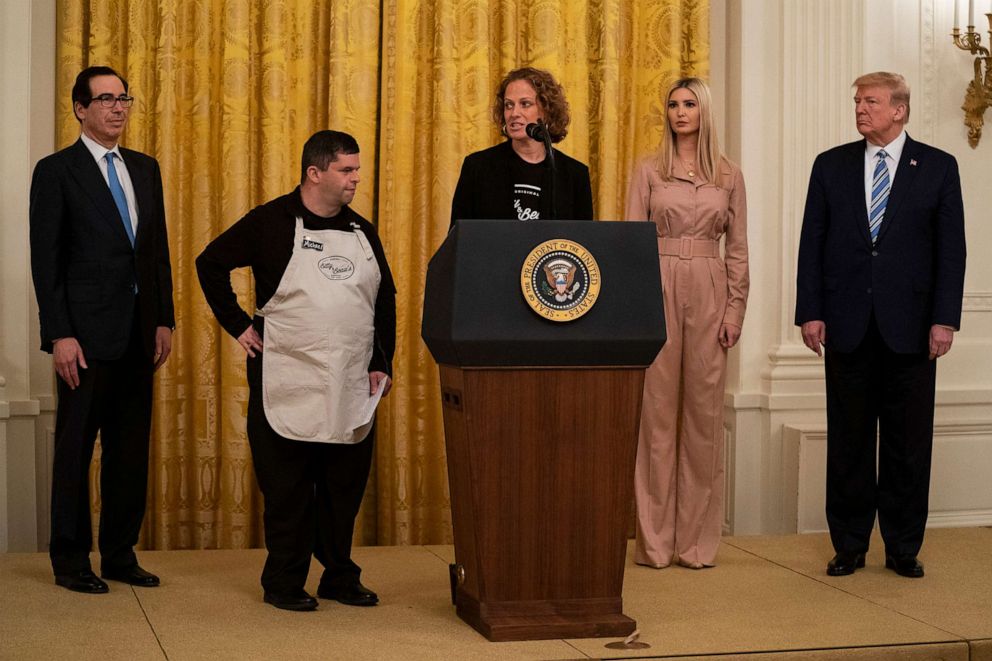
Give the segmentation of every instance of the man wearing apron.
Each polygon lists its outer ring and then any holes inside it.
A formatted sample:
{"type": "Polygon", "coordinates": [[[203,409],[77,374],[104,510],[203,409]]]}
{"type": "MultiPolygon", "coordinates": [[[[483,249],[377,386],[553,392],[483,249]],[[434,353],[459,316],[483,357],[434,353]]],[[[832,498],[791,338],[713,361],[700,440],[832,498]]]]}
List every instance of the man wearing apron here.
{"type": "Polygon", "coordinates": [[[312,554],[325,567],[316,595],[350,605],[373,606],[379,597],[360,583],[360,568],[350,559],[355,520],[365,488],[372,459],[374,407],[388,391],[395,340],[395,287],[376,228],[348,207],[359,181],[359,148],[352,135],[326,130],[314,134],[303,147],[301,185],[291,193],[256,208],[209,244],[195,262],[205,298],[223,328],[246,350],[249,394],[247,430],[256,476],[264,498],[265,541],[268,554],[261,578],[265,602],[286,610],[315,610],[318,601],[304,590],[312,554]],[[253,319],[240,307],[230,281],[231,270],[250,266],[254,278],[257,308],[253,319]]]}

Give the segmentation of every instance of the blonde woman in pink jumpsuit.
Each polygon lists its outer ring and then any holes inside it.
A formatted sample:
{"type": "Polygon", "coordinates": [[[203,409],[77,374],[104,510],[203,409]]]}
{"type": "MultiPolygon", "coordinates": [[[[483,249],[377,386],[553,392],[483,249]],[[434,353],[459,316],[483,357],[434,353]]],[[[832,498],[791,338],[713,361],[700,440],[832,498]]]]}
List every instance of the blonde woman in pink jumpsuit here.
{"type": "Polygon", "coordinates": [[[703,80],[688,78],[677,81],[669,90],[664,134],[659,153],[639,162],[630,185],[626,217],[630,220],[648,220],[656,223],[668,341],[646,373],[635,474],[637,517],[636,563],[661,569],[674,562],[695,569],[714,566],[722,528],[724,467],[723,403],[727,352],[740,338],[749,286],[745,188],[740,169],[721,153],[712,116],[710,92],[703,80]],[[721,257],[720,237],[725,238],[721,257]]]}

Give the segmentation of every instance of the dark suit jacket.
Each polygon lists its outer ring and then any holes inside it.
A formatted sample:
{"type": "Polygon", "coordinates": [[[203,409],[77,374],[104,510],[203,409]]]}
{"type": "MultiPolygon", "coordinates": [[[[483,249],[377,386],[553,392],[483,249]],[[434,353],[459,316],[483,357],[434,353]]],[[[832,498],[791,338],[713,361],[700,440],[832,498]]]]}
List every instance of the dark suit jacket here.
{"type": "Polygon", "coordinates": [[[864,181],[865,140],[836,147],[819,155],[813,165],[800,240],[795,324],[819,319],[825,322],[827,347],[843,352],[853,351],[864,337],[872,311],[885,344],[896,353],[927,352],[930,326],[938,324],[959,328],[960,324],[966,254],[962,197],[956,160],[948,153],[918,142],[907,136],[875,247],[869,236],[864,181]]]}
{"type": "MultiPolygon", "coordinates": [[[[451,223],[458,219],[517,219],[517,213],[513,207],[512,161],[517,158],[509,140],[491,148],[470,154],[464,160],[452,202],[451,223]]],[[[592,194],[588,167],[556,149],[554,153],[556,166],[555,193],[558,220],[593,220],[592,194]]],[[[548,192],[551,182],[550,173],[546,173],[542,182],[542,189],[548,192]]]]}
{"type": "Polygon", "coordinates": [[[87,359],[115,360],[125,352],[133,322],[135,301],[139,301],[138,317],[143,343],[150,358],[153,354],[156,326],[174,327],[171,273],[160,170],[156,160],[144,154],[121,147],[120,151],[133,184],[138,212],[137,232],[133,249],[108,186],[94,158],[80,139],[74,144],[39,161],[34,170],[30,196],[30,236],[32,271],[39,308],[42,349],[51,353],[54,338],[76,337],[87,359]],[[136,283],[139,295],[133,294],[136,283]]]}

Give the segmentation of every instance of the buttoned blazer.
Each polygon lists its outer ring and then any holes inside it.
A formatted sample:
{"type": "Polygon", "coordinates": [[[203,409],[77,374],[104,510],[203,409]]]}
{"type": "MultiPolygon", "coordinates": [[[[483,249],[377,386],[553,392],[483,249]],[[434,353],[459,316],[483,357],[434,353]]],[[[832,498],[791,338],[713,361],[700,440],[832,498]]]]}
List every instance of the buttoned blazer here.
{"type": "Polygon", "coordinates": [[[174,327],[171,271],[160,169],[155,158],[122,147],[120,151],[133,185],[138,213],[137,231],[133,248],[105,179],[93,157],[80,139],[74,144],[39,161],[34,170],[30,195],[30,237],[32,272],[39,309],[42,349],[51,353],[54,338],[76,337],[87,359],[115,360],[125,352],[134,319],[136,300],[138,320],[144,348],[150,357],[154,352],[156,326],[174,327]]]}
{"type": "Polygon", "coordinates": [[[812,168],[799,247],[795,324],[821,319],[826,325],[826,347],[846,353],[854,350],[865,335],[872,313],[887,347],[898,353],[927,352],[930,327],[935,323],[960,328],[966,254],[962,194],[957,163],[952,155],[907,137],[895,175],[877,242],[873,247],[869,233],[864,178],[865,140],[836,147],[817,156],[812,168]]]}

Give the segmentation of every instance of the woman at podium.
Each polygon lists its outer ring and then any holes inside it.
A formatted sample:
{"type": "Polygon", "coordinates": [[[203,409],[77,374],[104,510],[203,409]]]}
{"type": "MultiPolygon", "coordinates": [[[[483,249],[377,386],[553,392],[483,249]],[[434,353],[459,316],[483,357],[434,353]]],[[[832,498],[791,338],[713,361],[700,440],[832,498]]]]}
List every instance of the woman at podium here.
{"type": "Polygon", "coordinates": [[[464,160],[452,203],[451,223],[458,219],[516,219],[521,221],[554,219],[591,220],[593,216],[592,195],[588,167],[551,146],[565,138],[570,120],[569,108],[562,87],[548,71],[524,66],[511,72],[499,83],[491,117],[507,140],[499,145],[469,155],[464,160]]]}
{"type": "Polygon", "coordinates": [[[749,285],[745,187],[740,169],[720,151],[709,89],[699,78],[678,79],[668,91],[663,140],[657,153],[639,162],[630,182],[626,215],[628,220],[647,220],[656,223],[668,341],[646,373],[635,472],[637,527],[635,562],[660,569],[674,562],[693,569],[715,566],[723,518],[723,406],[727,353],[740,337],[749,285]]]}

